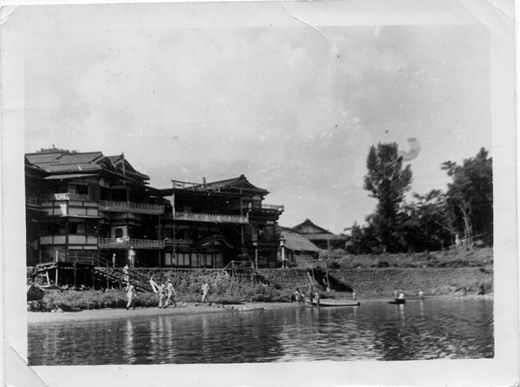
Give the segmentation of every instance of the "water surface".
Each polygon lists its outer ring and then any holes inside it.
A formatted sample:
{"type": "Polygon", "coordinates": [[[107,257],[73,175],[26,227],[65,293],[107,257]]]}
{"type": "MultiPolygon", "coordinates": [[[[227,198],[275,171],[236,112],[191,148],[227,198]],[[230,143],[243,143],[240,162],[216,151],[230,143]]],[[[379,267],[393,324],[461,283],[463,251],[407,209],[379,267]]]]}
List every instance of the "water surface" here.
{"type": "Polygon", "coordinates": [[[329,360],[343,361],[368,359],[375,360],[403,360],[492,358],[494,354],[493,315],[493,302],[486,300],[427,300],[409,302],[405,305],[392,305],[382,302],[365,302],[359,307],[310,309],[306,308],[208,314],[137,317],[114,320],[74,321],[46,323],[31,323],[28,330],[29,360],[30,365],[164,364],[270,362],[283,362],[329,360]]]}

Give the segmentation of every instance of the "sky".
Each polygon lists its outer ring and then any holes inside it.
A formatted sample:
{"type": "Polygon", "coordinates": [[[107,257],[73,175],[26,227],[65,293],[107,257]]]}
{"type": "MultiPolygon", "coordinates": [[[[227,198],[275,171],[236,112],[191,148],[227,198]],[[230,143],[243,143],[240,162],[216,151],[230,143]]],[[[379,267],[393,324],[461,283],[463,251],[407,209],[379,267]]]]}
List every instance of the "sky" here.
{"type": "Polygon", "coordinates": [[[53,146],[82,152],[101,151],[105,156],[123,154],[136,169],[150,176],[150,185],[159,188],[170,188],[172,179],[194,182],[213,181],[245,175],[252,184],[270,191],[264,202],[286,206],[279,224],[292,227],[308,218],[323,228],[339,233],[373,212],[376,203],[363,188],[367,154],[372,144],[396,142],[402,152],[410,151],[409,138],[416,138],[421,147],[418,157],[409,161],[414,176],[411,191],[423,194],[433,189],[445,189],[449,179],[440,164],[447,160],[459,162],[476,154],[482,146],[491,151],[490,70],[489,31],[478,22],[414,24],[412,15],[407,22],[368,21],[360,13],[361,23],[344,22],[333,10],[343,2],[324,3],[329,22],[310,23],[313,4],[302,4],[312,10],[305,13],[291,4],[217,4],[186,7],[181,4],[141,5],[23,7],[15,17],[23,21],[23,57],[25,153],[53,146]]]}

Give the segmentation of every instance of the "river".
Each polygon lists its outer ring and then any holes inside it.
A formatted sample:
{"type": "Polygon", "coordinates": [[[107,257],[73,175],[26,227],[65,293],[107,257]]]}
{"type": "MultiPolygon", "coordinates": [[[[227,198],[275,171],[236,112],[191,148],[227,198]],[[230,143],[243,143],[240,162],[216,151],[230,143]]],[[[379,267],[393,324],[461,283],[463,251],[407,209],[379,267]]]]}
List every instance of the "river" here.
{"type": "Polygon", "coordinates": [[[391,305],[382,301],[362,302],[361,307],[329,308],[299,308],[191,315],[167,315],[148,317],[135,317],[113,320],[75,321],[44,323],[30,323],[28,327],[28,356],[30,365],[93,365],[116,364],[160,364],[282,362],[326,360],[344,361],[369,359],[386,361],[403,360],[492,358],[494,354],[493,313],[493,302],[489,300],[434,299],[421,301],[408,301],[406,305],[391,305]]]}

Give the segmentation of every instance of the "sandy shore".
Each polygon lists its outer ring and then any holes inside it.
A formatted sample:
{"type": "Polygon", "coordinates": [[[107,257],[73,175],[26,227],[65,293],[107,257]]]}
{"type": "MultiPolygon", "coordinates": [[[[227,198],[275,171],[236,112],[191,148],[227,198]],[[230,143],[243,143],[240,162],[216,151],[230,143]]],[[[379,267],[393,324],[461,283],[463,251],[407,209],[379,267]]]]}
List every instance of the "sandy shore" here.
{"type": "Polygon", "coordinates": [[[165,309],[161,309],[157,307],[141,308],[137,308],[133,310],[104,308],[106,309],[85,310],[70,312],[50,313],[52,312],[27,312],[27,318],[28,323],[52,322],[65,321],[75,321],[79,320],[84,321],[106,319],[115,319],[131,317],[171,315],[176,315],[212,313],[220,313],[247,312],[257,310],[263,310],[287,308],[292,308],[299,307],[297,303],[260,303],[245,303],[237,305],[227,305],[223,306],[215,304],[210,305],[189,303],[175,307],[171,306],[165,309]]]}
{"type": "MultiPolygon", "coordinates": [[[[136,308],[135,310],[117,309],[106,308],[106,309],[85,310],[74,312],[63,312],[59,313],[41,312],[28,312],[28,323],[52,322],[67,321],[75,321],[79,320],[83,321],[107,319],[115,319],[131,317],[170,315],[200,314],[207,313],[220,313],[247,312],[257,310],[264,310],[288,308],[298,308],[298,303],[251,303],[247,302],[239,305],[227,305],[223,306],[215,304],[214,305],[189,303],[165,309],[161,309],[152,307],[148,308],[136,308]]],[[[487,294],[482,296],[474,295],[459,296],[451,295],[427,296],[424,300],[433,299],[480,299],[493,300],[493,294],[487,294]]],[[[388,302],[391,298],[370,298],[358,300],[362,303],[388,302]]]]}

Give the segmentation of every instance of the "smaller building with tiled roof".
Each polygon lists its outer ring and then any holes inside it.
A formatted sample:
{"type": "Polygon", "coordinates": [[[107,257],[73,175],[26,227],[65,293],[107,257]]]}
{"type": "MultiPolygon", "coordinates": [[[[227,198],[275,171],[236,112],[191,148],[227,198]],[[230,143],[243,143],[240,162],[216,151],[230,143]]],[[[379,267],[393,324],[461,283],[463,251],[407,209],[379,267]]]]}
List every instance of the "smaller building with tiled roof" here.
{"type": "Polygon", "coordinates": [[[291,264],[299,266],[304,266],[308,263],[313,262],[319,258],[319,255],[322,250],[309,240],[299,233],[288,227],[281,227],[281,236],[284,241],[285,257],[291,264]]]}
{"type": "Polygon", "coordinates": [[[348,237],[344,235],[337,235],[313,223],[310,219],[306,219],[304,222],[293,227],[292,230],[296,231],[321,249],[325,250],[332,249],[345,248],[345,244],[348,240],[348,237]]]}

